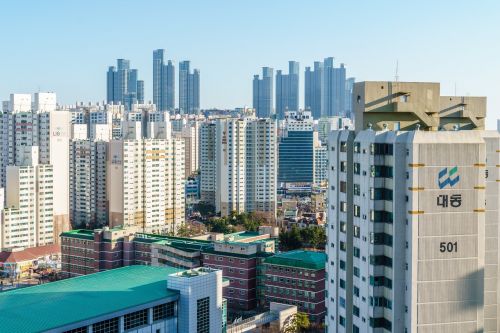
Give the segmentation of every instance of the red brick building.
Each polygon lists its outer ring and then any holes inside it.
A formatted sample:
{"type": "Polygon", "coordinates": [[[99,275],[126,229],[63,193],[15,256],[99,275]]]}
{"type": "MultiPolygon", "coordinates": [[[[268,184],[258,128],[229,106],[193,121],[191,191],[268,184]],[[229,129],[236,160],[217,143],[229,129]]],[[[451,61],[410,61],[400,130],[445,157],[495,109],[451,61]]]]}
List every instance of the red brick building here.
{"type": "Polygon", "coordinates": [[[315,252],[311,251],[295,250],[296,251],[285,252],[269,257],[264,260],[264,284],[259,293],[263,298],[268,307],[271,301],[285,304],[296,305],[299,311],[307,313],[311,321],[318,323],[323,322],[326,313],[325,302],[325,264],[326,256],[324,252],[315,252]]]}
{"type": "Polygon", "coordinates": [[[89,274],[115,268],[132,265],[165,265],[183,268],[193,268],[201,266],[202,250],[208,247],[212,247],[212,242],[208,241],[160,235],[155,235],[136,233],[134,228],[115,227],[92,230],[73,230],[61,234],[61,250],[62,254],[61,273],[62,277],[70,277],[89,274]]]}
{"type": "Polygon", "coordinates": [[[257,305],[257,295],[256,291],[260,273],[260,265],[265,258],[275,253],[275,241],[269,233],[249,232],[238,233],[227,235],[223,241],[215,242],[213,250],[206,250],[203,254],[203,266],[221,269],[225,278],[229,279],[229,286],[223,289],[223,297],[227,299],[227,303],[229,311],[233,312],[253,310],[257,305]]]}

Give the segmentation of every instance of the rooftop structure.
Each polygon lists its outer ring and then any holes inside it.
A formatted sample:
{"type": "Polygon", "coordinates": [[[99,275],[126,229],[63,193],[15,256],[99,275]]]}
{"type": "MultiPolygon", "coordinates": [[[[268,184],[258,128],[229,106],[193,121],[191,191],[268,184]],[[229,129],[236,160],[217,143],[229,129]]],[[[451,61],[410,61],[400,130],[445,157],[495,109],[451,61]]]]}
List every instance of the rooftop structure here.
{"type": "Polygon", "coordinates": [[[290,266],[303,268],[308,269],[324,269],[325,267],[326,254],[323,252],[319,252],[299,250],[292,251],[280,253],[266,259],[265,263],[269,264],[285,266],[290,266]]]}

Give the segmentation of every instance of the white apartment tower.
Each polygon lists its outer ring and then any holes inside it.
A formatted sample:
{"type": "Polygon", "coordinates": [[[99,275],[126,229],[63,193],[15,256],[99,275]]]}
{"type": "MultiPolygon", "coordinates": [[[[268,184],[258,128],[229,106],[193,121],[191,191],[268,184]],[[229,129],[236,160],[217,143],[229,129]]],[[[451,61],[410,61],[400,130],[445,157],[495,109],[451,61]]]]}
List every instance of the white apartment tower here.
{"type": "Polygon", "coordinates": [[[185,176],[186,178],[196,173],[199,169],[199,140],[200,122],[196,120],[192,120],[183,125],[180,131],[175,131],[174,135],[184,141],[185,149],[185,176]]]}
{"type": "Polygon", "coordinates": [[[54,184],[53,193],[53,205],[54,241],[57,242],[59,233],[63,231],[69,230],[69,194],[68,190],[69,174],[69,160],[70,116],[69,111],[56,110],[56,95],[52,93],[36,93],[33,103],[30,94],[11,94],[9,102],[4,104],[4,111],[2,115],[2,165],[1,176],[3,185],[7,183],[7,166],[25,166],[23,161],[25,152],[30,147],[37,147],[38,159],[34,164],[51,165],[56,176],[53,180],[54,184]]]}
{"type": "Polygon", "coordinates": [[[141,137],[143,132],[139,126],[123,127],[130,132],[124,134],[124,140],[112,140],[109,145],[109,151],[107,163],[108,194],[109,202],[109,220],[110,226],[123,225],[130,225],[139,227],[145,232],[153,232],[158,233],[173,232],[185,222],[185,214],[184,185],[185,181],[184,158],[184,140],[172,138],[168,121],[168,117],[161,118],[156,125],[149,120],[146,125],[149,137],[141,137]]]}
{"type": "Polygon", "coordinates": [[[495,132],[484,131],[485,97],[440,97],[439,83],[364,82],[354,84],[354,103],[357,131],[341,130],[330,132],[328,152],[329,168],[327,266],[327,332],[498,332],[499,272],[499,214],[498,209],[500,136],[495,132]]]}
{"type": "Polygon", "coordinates": [[[218,212],[224,217],[234,211],[238,213],[245,212],[260,212],[271,218],[275,217],[276,211],[276,179],[277,175],[276,166],[277,161],[276,142],[277,129],[275,120],[269,119],[234,118],[219,119],[214,122],[203,123],[200,130],[200,163],[201,185],[201,200],[213,204],[218,212]]]}
{"type": "Polygon", "coordinates": [[[0,248],[33,247],[54,243],[53,202],[53,167],[49,164],[38,164],[38,147],[27,147],[22,151],[21,165],[13,166],[7,166],[6,172],[7,180],[6,203],[4,208],[1,212],[2,216],[0,228],[0,248]]]}

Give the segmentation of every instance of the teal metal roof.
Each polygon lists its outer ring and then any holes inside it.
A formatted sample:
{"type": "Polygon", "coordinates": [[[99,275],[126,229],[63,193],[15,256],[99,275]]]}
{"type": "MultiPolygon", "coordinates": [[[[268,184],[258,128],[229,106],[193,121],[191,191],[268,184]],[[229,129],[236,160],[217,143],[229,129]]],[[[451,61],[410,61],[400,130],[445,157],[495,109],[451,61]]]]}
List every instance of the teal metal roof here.
{"type": "Polygon", "coordinates": [[[0,293],[0,331],[29,333],[45,331],[89,319],[178,295],[178,292],[167,289],[167,275],[181,271],[175,268],[169,267],[137,266],[139,265],[120,268],[45,284],[8,291],[0,293]]]}
{"type": "Polygon", "coordinates": [[[317,270],[324,269],[325,267],[326,254],[323,252],[319,252],[300,250],[295,250],[293,251],[285,252],[277,254],[271,257],[265,258],[265,263],[268,264],[295,267],[307,269],[312,269],[317,270]]]}

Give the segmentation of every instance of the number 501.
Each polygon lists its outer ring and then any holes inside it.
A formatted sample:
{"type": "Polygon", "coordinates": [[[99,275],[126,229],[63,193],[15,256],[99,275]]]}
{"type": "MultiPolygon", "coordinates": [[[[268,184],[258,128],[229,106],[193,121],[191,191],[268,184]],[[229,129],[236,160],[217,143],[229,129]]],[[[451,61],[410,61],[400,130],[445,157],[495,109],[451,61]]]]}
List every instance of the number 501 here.
{"type": "Polygon", "coordinates": [[[441,242],[440,244],[440,248],[439,248],[441,253],[448,252],[457,252],[457,248],[458,248],[457,242],[441,242]]]}

